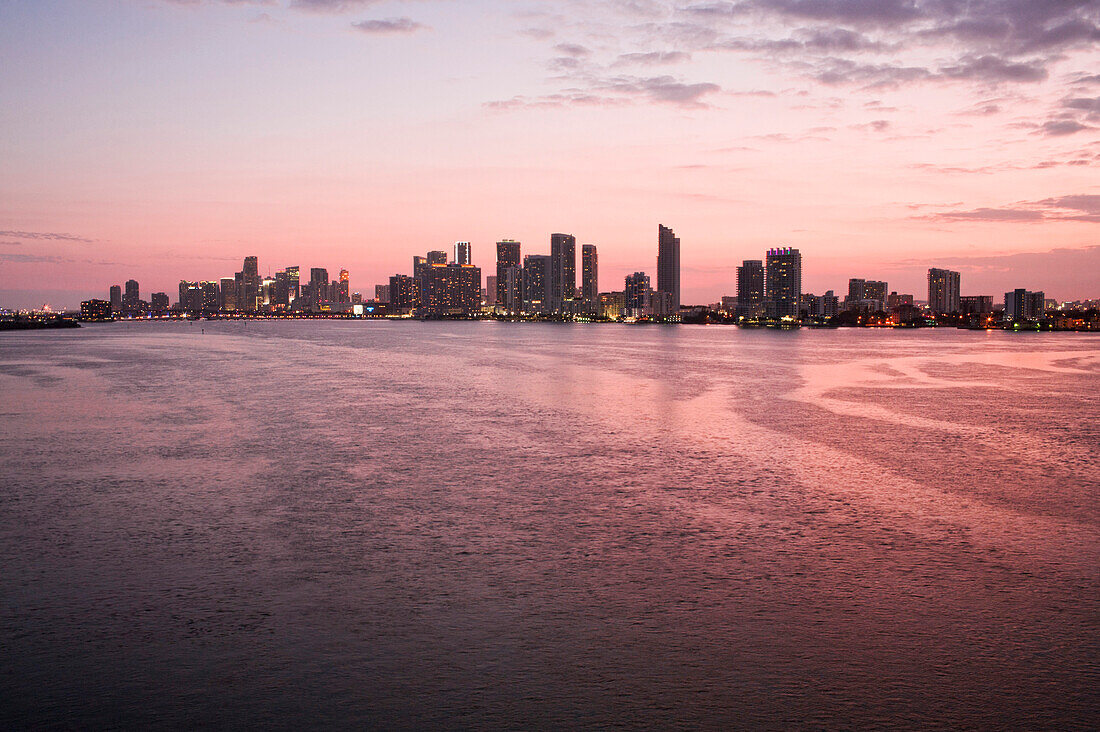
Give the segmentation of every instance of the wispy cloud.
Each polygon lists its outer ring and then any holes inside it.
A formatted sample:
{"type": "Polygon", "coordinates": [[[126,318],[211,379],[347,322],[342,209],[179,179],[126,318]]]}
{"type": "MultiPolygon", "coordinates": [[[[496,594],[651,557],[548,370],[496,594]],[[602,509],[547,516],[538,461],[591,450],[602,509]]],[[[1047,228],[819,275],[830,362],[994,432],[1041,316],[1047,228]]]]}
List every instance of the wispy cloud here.
{"type": "Polygon", "coordinates": [[[96,240],[65,233],[41,232],[15,231],[8,230],[6,231],[0,231],[0,236],[9,237],[20,239],[44,240],[65,241],[84,243],[92,243],[96,240]]]}
{"type": "Polygon", "coordinates": [[[1067,221],[1100,223],[1100,195],[1076,194],[1049,198],[1036,201],[1026,201],[994,208],[986,207],[967,210],[950,210],[917,217],[940,221],[1013,222],[1067,221]]]}
{"type": "Polygon", "coordinates": [[[396,17],[383,19],[371,19],[351,23],[352,27],[364,34],[385,35],[408,34],[427,29],[427,26],[406,17],[396,17]]]}

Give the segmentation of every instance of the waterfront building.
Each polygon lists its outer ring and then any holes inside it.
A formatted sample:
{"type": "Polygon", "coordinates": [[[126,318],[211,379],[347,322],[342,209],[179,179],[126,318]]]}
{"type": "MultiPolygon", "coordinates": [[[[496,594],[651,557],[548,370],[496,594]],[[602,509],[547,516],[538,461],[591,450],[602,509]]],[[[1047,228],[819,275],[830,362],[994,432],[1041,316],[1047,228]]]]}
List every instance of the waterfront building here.
{"type": "Polygon", "coordinates": [[[339,273],[339,278],[334,295],[334,300],[339,303],[346,304],[350,302],[350,275],[347,269],[341,269],[339,273]]]}
{"type": "Polygon", "coordinates": [[[452,263],[448,264],[435,264],[426,268],[421,282],[420,304],[416,311],[418,315],[428,317],[459,316],[467,317],[480,312],[481,302],[481,270],[476,266],[452,263]]]}
{"type": "Polygon", "coordinates": [[[503,240],[496,243],[497,260],[496,265],[496,275],[497,291],[495,300],[498,304],[502,305],[511,312],[518,311],[518,307],[509,307],[517,302],[516,298],[509,299],[505,290],[509,280],[506,270],[513,268],[519,269],[521,265],[521,243],[513,240],[503,240]]]}
{"type": "Polygon", "coordinates": [[[226,277],[219,280],[219,308],[224,311],[231,312],[237,310],[237,290],[235,278],[226,277]]]}
{"type": "Polygon", "coordinates": [[[388,286],[389,304],[388,312],[400,314],[409,314],[416,308],[419,301],[419,279],[413,276],[399,274],[390,277],[388,286]]]}
{"type": "Polygon", "coordinates": [[[891,310],[901,307],[914,307],[914,296],[910,294],[900,294],[896,292],[891,292],[887,299],[887,308],[891,310]]]}
{"type": "Polygon", "coordinates": [[[599,296],[599,316],[611,320],[618,320],[622,318],[625,305],[625,295],[623,291],[602,292],[599,296]]]}
{"type": "Polygon", "coordinates": [[[787,247],[769,249],[767,255],[766,264],[765,292],[767,315],[773,318],[797,318],[799,313],[799,300],[801,292],[801,255],[798,249],[787,247]]]}
{"type": "Polygon", "coordinates": [[[498,292],[504,299],[497,299],[497,306],[508,314],[520,313],[523,308],[523,268],[519,266],[508,266],[503,271],[505,280],[502,286],[498,275],[497,284],[498,292]]]}
{"type": "Polygon", "coordinates": [[[310,272],[309,293],[309,297],[306,302],[306,308],[315,312],[324,309],[328,309],[332,301],[329,280],[328,272],[326,268],[311,268],[310,272]]]}
{"type": "Polygon", "coordinates": [[[745,260],[742,265],[737,268],[737,314],[742,317],[751,318],[757,318],[764,315],[765,290],[765,274],[763,260],[745,260]]]}
{"type": "Polygon", "coordinates": [[[122,311],[122,288],[118,285],[112,285],[109,290],[109,301],[111,305],[112,312],[117,313],[122,311]]]}
{"type": "Polygon", "coordinates": [[[426,260],[428,265],[446,265],[448,262],[448,257],[446,251],[441,250],[428,251],[426,260]]]}
{"type": "Polygon", "coordinates": [[[544,315],[551,312],[550,294],[552,287],[554,257],[550,255],[526,255],[523,259],[522,286],[522,309],[525,313],[537,315],[544,315]]]}
{"type": "Polygon", "coordinates": [[[390,286],[379,284],[375,286],[375,301],[381,303],[390,303],[390,286]]]}
{"type": "Polygon", "coordinates": [[[927,275],[928,287],[928,305],[934,314],[951,314],[960,312],[960,272],[937,268],[930,268],[927,275]]]}
{"type": "Polygon", "coordinates": [[[287,276],[287,306],[292,308],[300,297],[300,266],[290,266],[285,269],[287,276]]]}
{"type": "Polygon", "coordinates": [[[180,280],[178,287],[178,308],[183,311],[188,312],[197,312],[201,306],[201,289],[198,282],[184,280],[180,280]]]}
{"type": "Polygon", "coordinates": [[[657,281],[657,291],[669,293],[670,297],[670,314],[677,314],[681,305],[680,286],[680,241],[672,229],[663,225],[659,225],[658,234],[657,281]]]}
{"type": "Polygon", "coordinates": [[[472,265],[471,252],[471,243],[468,241],[460,241],[455,243],[454,247],[455,251],[454,258],[454,263],[461,265],[472,265]]]}
{"type": "Polygon", "coordinates": [[[597,249],[594,244],[583,244],[582,249],[582,279],[581,294],[586,310],[592,311],[597,304],[599,296],[598,287],[598,260],[597,249]]]}
{"type": "Polygon", "coordinates": [[[218,311],[218,282],[214,281],[204,281],[198,284],[199,296],[199,309],[205,313],[213,313],[218,311]]]}
{"type": "Polygon", "coordinates": [[[125,290],[122,301],[123,309],[127,311],[137,310],[140,299],[140,291],[139,284],[136,280],[130,279],[125,284],[125,290]]]}
{"type": "Polygon", "coordinates": [[[636,272],[626,276],[624,284],[624,316],[637,318],[645,316],[650,313],[652,291],[650,277],[643,272],[636,272]]]}
{"type": "Polygon", "coordinates": [[[152,311],[161,312],[166,312],[169,308],[169,298],[167,294],[163,292],[156,292],[151,295],[150,306],[152,311]]]}
{"type": "Polygon", "coordinates": [[[979,295],[975,296],[960,296],[959,312],[965,315],[984,315],[993,313],[993,296],[989,295],[979,295]]]}
{"type": "Polygon", "coordinates": [[[81,303],[81,320],[88,321],[99,321],[111,319],[113,309],[110,300],[90,299],[81,303]]]}
{"type": "Polygon", "coordinates": [[[497,275],[490,275],[486,277],[486,285],[483,292],[483,301],[485,305],[491,308],[496,305],[497,287],[497,275]]]}
{"type": "Polygon", "coordinates": [[[570,234],[554,233],[551,237],[551,271],[548,296],[551,311],[555,313],[562,313],[565,309],[565,303],[574,299],[576,291],[576,237],[570,234]]]}
{"type": "Polygon", "coordinates": [[[848,294],[844,302],[845,309],[856,309],[870,311],[884,310],[887,305],[887,283],[883,281],[866,280],[861,278],[853,278],[849,280],[848,294]]]}
{"type": "Polygon", "coordinates": [[[1020,288],[1013,291],[1005,293],[1004,310],[1003,319],[1009,321],[1036,320],[1042,318],[1045,313],[1045,295],[1043,291],[1034,292],[1020,288]]]}
{"type": "Polygon", "coordinates": [[[262,283],[258,271],[258,258],[254,256],[246,256],[243,263],[241,282],[242,291],[238,296],[240,309],[250,312],[254,312],[258,309],[261,296],[261,289],[262,283]]]}

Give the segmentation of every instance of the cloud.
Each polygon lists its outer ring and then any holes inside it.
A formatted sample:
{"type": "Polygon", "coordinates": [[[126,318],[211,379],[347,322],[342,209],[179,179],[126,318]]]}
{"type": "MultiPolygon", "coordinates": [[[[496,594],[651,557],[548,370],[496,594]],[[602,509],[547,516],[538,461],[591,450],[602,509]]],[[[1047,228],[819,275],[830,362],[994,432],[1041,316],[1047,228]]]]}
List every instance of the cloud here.
{"type": "Polygon", "coordinates": [[[351,23],[352,27],[361,32],[368,34],[382,35],[393,34],[409,34],[428,28],[426,26],[406,17],[365,20],[351,23]]]}
{"type": "Polygon", "coordinates": [[[580,57],[589,55],[591,53],[590,49],[580,44],[568,43],[561,43],[554,46],[554,50],[555,50],[564,55],[572,57],[580,57]]]}
{"type": "Polygon", "coordinates": [[[1043,135],[1053,137],[1070,135],[1091,128],[1074,120],[1068,119],[1062,120],[1050,120],[1043,124],[1040,130],[1043,135]]]}
{"type": "Polygon", "coordinates": [[[0,231],[0,236],[22,239],[65,241],[84,243],[92,243],[96,240],[64,233],[40,232],[14,231],[0,231]]]}
{"type": "Polygon", "coordinates": [[[377,4],[384,0],[291,0],[290,7],[301,10],[320,13],[342,13],[377,4]]]}
{"type": "Polygon", "coordinates": [[[646,66],[681,63],[691,60],[691,55],[687,53],[678,51],[663,51],[659,52],[633,53],[621,54],[612,64],[612,68],[633,65],[646,66]]]}
{"type": "Polygon", "coordinates": [[[1076,194],[1049,198],[1036,201],[1027,201],[996,208],[980,208],[969,210],[946,211],[918,217],[941,221],[1018,222],[1059,221],[1071,221],[1093,223],[1100,223],[1100,195],[1084,194],[1076,194]]]}

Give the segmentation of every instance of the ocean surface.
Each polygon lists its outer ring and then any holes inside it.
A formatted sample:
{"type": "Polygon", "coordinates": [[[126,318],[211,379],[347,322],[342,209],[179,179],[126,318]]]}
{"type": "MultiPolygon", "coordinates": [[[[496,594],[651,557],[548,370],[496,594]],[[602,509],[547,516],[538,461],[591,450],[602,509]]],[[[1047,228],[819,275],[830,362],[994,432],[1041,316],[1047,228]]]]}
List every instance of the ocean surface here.
{"type": "Polygon", "coordinates": [[[65,332],[0,333],[0,728],[493,728],[875,728],[1097,729],[1100,717],[1100,336],[1088,334],[861,330],[740,330],[733,327],[314,321],[102,324],[65,332]]]}

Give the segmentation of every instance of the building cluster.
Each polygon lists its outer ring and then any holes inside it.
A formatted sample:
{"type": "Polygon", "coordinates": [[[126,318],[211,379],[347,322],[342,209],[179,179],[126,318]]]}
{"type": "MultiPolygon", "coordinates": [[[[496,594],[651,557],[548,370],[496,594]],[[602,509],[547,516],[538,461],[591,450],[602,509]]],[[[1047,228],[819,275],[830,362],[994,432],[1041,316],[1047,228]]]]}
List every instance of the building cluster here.
{"type": "Polygon", "coordinates": [[[82,318],[89,320],[156,315],[334,315],[463,318],[486,316],[532,319],[590,319],[664,322],[715,318],[746,324],[792,326],[804,323],[828,325],[925,325],[939,323],[975,327],[1040,322],[1056,304],[1045,299],[1044,293],[1018,289],[1006,293],[1000,309],[991,295],[961,295],[959,271],[931,267],[927,273],[928,303],[922,308],[911,295],[889,290],[886,280],[851,278],[843,299],[831,289],[820,296],[802,291],[802,254],[790,246],[770,249],[763,260],[746,260],[737,268],[735,296],[727,296],[709,308],[682,308],[680,289],[680,241],[671,227],[657,226],[656,287],[644,271],[626,275],[622,290],[599,291],[597,247],[583,243],[578,264],[576,236],[560,233],[550,235],[549,254],[523,254],[521,242],[507,239],[496,242],[496,272],[482,280],[482,270],[473,264],[471,242],[455,242],[452,255],[442,249],[413,257],[411,274],[396,274],[374,288],[373,299],[350,290],[348,270],[342,268],[333,280],[324,268],[310,268],[308,281],[301,281],[299,266],[287,267],[271,276],[260,276],[257,256],[245,257],[242,269],[232,277],[206,281],[181,281],[174,305],[165,292],[153,293],[148,302],[141,298],[137,280],[110,287],[109,299],[82,302],[82,318]]]}

